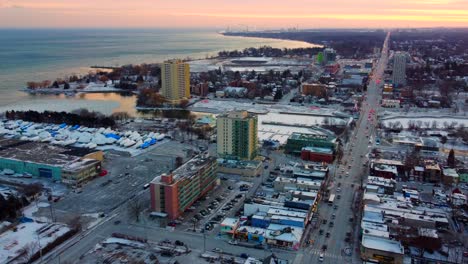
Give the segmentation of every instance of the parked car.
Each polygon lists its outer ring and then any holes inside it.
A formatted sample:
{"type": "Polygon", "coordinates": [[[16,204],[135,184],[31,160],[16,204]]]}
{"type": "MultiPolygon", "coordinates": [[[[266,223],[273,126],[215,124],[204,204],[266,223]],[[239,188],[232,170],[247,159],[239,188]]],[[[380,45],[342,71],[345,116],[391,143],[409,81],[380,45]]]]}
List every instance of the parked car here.
{"type": "Polygon", "coordinates": [[[212,251],[217,253],[221,253],[224,251],[220,248],[215,248],[213,249],[212,250],[212,251]]]}
{"type": "Polygon", "coordinates": [[[238,244],[237,240],[229,240],[228,243],[232,245],[237,245],[238,244]]]}
{"type": "Polygon", "coordinates": [[[249,255],[245,253],[242,253],[241,255],[240,253],[240,257],[245,259],[249,258],[249,255]]]}

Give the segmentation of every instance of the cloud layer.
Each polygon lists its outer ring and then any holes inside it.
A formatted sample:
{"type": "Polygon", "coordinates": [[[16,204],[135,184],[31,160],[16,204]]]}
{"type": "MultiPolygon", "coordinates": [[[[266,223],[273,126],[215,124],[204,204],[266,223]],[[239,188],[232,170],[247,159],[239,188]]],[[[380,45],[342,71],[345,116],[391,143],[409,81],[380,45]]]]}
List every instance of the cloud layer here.
{"type": "Polygon", "coordinates": [[[97,0],[0,0],[0,27],[146,27],[244,27],[248,25],[252,28],[273,28],[298,26],[302,28],[327,27],[417,27],[447,26],[468,27],[468,0],[352,0],[329,0],[325,1],[309,0],[282,1],[276,0],[238,0],[234,1],[222,0],[173,0],[169,1],[151,0],[97,0]]]}

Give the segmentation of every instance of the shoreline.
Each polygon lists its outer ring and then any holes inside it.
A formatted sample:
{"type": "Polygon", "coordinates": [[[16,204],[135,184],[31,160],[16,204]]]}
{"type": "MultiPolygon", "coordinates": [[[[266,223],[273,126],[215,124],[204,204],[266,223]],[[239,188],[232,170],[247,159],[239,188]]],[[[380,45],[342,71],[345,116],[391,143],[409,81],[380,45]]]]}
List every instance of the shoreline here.
{"type": "MultiPolygon", "coordinates": [[[[242,32],[233,32],[234,34],[232,35],[228,32],[219,32],[217,33],[225,37],[233,37],[248,38],[252,39],[253,38],[269,40],[278,40],[296,42],[300,43],[304,43],[311,46],[309,47],[302,47],[305,48],[322,48],[326,46],[324,45],[323,45],[303,40],[291,39],[279,37],[278,38],[270,37],[266,37],[255,35],[249,35],[242,32]]],[[[249,32],[251,33],[260,34],[265,34],[269,32],[249,32]]]]}
{"type": "Polygon", "coordinates": [[[75,89],[70,89],[50,88],[38,89],[34,90],[26,88],[23,88],[19,90],[19,91],[32,95],[40,94],[47,95],[58,95],[63,94],[67,95],[68,94],[75,95],[83,93],[131,93],[134,91],[128,91],[121,89],[117,88],[107,89],[95,89],[91,90],[75,89]]]}

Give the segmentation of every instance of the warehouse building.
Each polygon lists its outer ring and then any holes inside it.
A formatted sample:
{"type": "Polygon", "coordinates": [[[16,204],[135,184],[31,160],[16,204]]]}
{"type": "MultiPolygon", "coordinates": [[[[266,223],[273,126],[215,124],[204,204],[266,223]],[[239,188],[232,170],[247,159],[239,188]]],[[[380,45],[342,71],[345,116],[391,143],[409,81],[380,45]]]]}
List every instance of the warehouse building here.
{"type": "Polygon", "coordinates": [[[101,171],[101,162],[103,159],[103,155],[102,151],[66,146],[58,146],[45,143],[26,141],[11,139],[0,139],[0,170],[8,169],[13,171],[18,174],[24,174],[39,178],[48,178],[57,181],[61,181],[66,184],[75,186],[89,179],[98,175],[101,171]]]}

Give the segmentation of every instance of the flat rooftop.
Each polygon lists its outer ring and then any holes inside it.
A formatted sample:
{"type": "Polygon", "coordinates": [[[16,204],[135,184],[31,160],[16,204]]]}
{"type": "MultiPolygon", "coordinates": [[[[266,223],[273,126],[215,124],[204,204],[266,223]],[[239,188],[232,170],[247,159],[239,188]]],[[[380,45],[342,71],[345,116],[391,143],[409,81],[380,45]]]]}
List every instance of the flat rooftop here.
{"type": "MultiPolygon", "coordinates": [[[[46,143],[19,140],[2,138],[0,136],[0,158],[15,160],[40,164],[44,164],[57,167],[64,167],[77,168],[71,164],[78,162],[85,155],[96,152],[96,150],[66,146],[59,146],[46,143]]],[[[85,165],[91,163],[91,160],[87,160],[82,164],[85,165]]]]}
{"type": "Polygon", "coordinates": [[[398,254],[404,254],[404,249],[400,242],[384,238],[371,236],[364,234],[362,238],[362,246],[366,248],[382,251],[386,252],[390,252],[398,254]]]}
{"type": "Polygon", "coordinates": [[[330,135],[331,134],[323,133],[317,133],[313,134],[299,133],[296,132],[291,134],[290,139],[297,140],[307,141],[310,140],[314,140],[331,141],[335,139],[335,138],[330,135]]]}
{"type": "MultiPolygon", "coordinates": [[[[202,168],[213,162],[213,161],[216,162],[216,158],[211,156],[197,155],[172,172],[173,182],[175,182],[186,178],[189,179],[195,176],[201,168],[202,168]]],[[[161,177],[163,175],[158,175],[153,179],[151,183],[161,183],[161,177]]]]}
{"type": "Polygon", "coordinates": [[[301,150],[312,152],[314,153],[327,154],[332,155],[333,153],[333,151],[332,150],[328,148],[312,147],[305,147],[301,150]]]}

